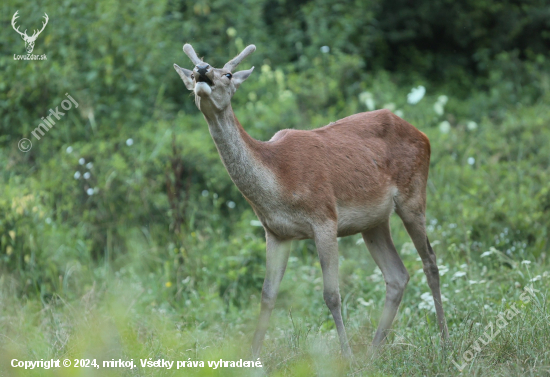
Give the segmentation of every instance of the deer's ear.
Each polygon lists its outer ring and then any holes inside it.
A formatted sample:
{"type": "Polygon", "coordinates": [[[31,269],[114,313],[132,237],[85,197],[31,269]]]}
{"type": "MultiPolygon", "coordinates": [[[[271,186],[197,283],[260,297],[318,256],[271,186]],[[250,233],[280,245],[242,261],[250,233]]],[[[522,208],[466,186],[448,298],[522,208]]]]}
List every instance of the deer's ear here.
{"type": "Polygon", "coordinates": [[[188,90],[194,90],[194,82],[192,78],[191,79],[192,71],[178,66],[177,64],[174,64],[174,67],[177,72],[182,79],[185,85],[188,90]]]}
{"type": "Polygon", "coordinates": [[[237,89],[250,75],[253,72],[254,68],[253,66],[251,69],[237,72],[232,75],[232,81],[237,89]]]}

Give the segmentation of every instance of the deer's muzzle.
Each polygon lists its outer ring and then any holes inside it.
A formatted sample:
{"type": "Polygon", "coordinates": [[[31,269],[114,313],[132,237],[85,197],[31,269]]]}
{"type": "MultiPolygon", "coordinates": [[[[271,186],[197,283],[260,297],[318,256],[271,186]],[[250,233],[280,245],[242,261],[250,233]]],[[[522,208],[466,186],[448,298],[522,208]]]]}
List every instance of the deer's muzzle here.
{"type": "Polygon", "coordinates": [[[213,83],[209,77],[205,75],[200,75],[200,74],[196,76],[196,82],[203,82],[209,85],[209,86],[213,86],[213,83]]]}

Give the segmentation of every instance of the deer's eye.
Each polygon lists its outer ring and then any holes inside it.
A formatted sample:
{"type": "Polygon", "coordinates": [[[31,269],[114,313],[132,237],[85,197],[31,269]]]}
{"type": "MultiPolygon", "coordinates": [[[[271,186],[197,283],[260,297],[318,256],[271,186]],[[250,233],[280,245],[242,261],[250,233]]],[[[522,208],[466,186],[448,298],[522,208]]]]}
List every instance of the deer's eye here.
{"type": "Polygon", "coordinates": [[[228,73],[224,75],[229,79],[233,78],[232,77],[232,74],[231,73],[228,73]]]}

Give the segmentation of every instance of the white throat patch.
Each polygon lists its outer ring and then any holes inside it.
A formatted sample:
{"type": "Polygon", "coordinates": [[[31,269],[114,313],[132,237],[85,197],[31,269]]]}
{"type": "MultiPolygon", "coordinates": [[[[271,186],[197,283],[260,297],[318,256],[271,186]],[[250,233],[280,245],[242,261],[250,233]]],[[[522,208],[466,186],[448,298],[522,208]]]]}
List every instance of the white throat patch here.
{"type": "Polygon", "coordinates": [[[210,95],[212,91],[210,87],[207,83],[203,82],[197,82],[195,85],[194,90],[195,94],[202,97],[202,96],[206,96],[210,95]]]}

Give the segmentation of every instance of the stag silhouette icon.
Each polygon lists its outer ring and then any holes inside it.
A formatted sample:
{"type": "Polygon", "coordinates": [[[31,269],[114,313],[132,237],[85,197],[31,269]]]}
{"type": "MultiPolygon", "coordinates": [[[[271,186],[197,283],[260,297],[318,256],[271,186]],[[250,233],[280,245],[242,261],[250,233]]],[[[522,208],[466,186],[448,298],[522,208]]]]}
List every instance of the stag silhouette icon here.
{"type": "Polygon", "coordinates": [[[13,16],[11,24],[13,28],[22,38],[25,42],[25,48],[29,54],[33,52],[35,42],[37,38],[47,25],[49,18],[47,14],[45,13],[43,25],[41,31],[34,30],[33,35],[29,37],[26,33],[27,29],[25,32],[20,32],[18,27],[16,27],[16,20],[19,16],[18,15],[18,11],[17,11],[13,16]]]}

